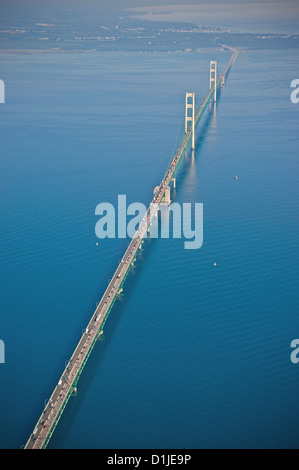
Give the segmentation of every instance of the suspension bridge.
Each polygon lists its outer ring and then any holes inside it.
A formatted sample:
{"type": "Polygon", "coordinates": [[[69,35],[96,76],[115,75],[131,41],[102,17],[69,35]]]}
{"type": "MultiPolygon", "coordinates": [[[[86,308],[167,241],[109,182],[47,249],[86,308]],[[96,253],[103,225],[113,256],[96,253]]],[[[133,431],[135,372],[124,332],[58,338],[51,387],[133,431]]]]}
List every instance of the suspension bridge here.
{"type": "Polygon", "coordinates": [[[65,408],[71,396],[77,393],[77,383],[96,342],[103,332],[104,325],[115,302],[120,292],[130,269],[136,259],[136,252],[140,248],[144,238],[146,236],[153,218],[161,202],[169,202],[170,187],[171,181],[175,186],[175,180],[174,176],[184,152],[191,141],[191,148],[195,149],[195,129],[208,104],[212,100],[217,101],[217,89],[224,85],[226,77],[238,54],[238,50],[222,45],[232,51],[232,55],[223,72],[217,76],[217,61],[210,61],[210,76],[208,92],[196,112],[195,105],[195,93],[186,93],[185,110],[185,133],[173,157],[169,163],[161,183],[155,189],[154,196],[141,222],[110,281],[107,288],[98,304],[75,349],[49,399],[45,402],[45,406],[24,448],[29,449],[41,449],[46,448],[65,408]]]}

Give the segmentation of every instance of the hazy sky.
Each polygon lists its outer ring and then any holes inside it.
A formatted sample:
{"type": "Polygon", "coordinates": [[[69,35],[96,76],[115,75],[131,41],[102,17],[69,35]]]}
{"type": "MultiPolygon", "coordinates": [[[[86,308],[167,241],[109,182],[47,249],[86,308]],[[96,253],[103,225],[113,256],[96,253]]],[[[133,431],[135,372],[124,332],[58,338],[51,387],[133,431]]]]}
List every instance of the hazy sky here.
{"type": "Polygon", "coordinates": [[[0,20],[16,17],[37,18],[46,21],[48,15],[60,15],[70,20],[75,17],[87,18],[93,16],[111,14],[121,16],[125,10],[134,17],[151,20],[176,21],[184,21],[217,26],[232,26],[237,29],[244,29],[244,25],[253,30],[264,28],[280,30],[288,28],[295,32],[299,33],[298,27],[299,23],[299,0],[167,0],[0,0],[0,20]]]}

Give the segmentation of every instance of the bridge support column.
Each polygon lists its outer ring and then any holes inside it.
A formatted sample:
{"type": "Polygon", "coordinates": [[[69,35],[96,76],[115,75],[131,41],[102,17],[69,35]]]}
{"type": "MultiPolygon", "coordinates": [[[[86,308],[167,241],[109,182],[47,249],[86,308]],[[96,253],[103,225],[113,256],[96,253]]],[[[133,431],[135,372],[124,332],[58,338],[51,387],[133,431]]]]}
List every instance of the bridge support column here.
{"type": "Polygon", "coordinates": [[[216,102],[217,86],[217,61],[210,61],[210,78],[209,87],[210,89],[214,88],[214,102],[216,102]]]}
{"type": "Polygon", "coordinates": [[[195,93],[186,93],[185,112],[185,134],[188,130],[188,122],[191,121],[192,139],[191,148],[195,150],[195,93]],[[188,109],[192,109],[192,114],[190,117],[188,114],[188,109]],[[189,103],[189,98],[191,98],[191,103],[189,103]]]}
{"type": "Polygon", "coordinates": [[[168,185],[163,196],[161,200],[161,204],[165,204],[170,205],[171,201],[170,196],[170,188],[168,185]]]}
{"type": "Polygon", "coordinates": [[[173,183],[173,189],[176,189],[176,179],[174,176],[171,180],[173,183]]]}

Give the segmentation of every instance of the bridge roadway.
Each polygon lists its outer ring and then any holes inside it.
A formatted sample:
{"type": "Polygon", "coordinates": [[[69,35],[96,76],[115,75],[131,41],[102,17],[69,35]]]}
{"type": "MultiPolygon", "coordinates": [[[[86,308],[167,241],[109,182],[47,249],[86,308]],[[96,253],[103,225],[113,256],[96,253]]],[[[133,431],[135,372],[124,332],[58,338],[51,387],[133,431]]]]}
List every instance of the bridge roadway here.
{"type": "MultiPolygon", "coordinates": [[[[79,341],[59,380],[38,421],[24,448],[27,449],[39,449],[46,448],[67,403],[72,394],[76,393],[76,388],[78,380],[92,350],[97,340],[102,333],[104,325],[111,309],[121,289],[130,268],[135,260],[136,253],[147,233],[153,217],[156,212],[167,187],[169,185],[181,158],[191,138],[191,129],[186,132],[176,153],[169,165],[162,181],[123,257],[111,279],[108,286],[79,341]]],[[[207,105],[213,96],[215,89],[210,89],[200,106],[195,116],[195,127],[207,105]]],[[[217,88],[221,85],[221,81],[226,75],[236,59],[238,52],[230,47],[233,52],[231,58],[222,74],[217,77],[217,88]]]]}

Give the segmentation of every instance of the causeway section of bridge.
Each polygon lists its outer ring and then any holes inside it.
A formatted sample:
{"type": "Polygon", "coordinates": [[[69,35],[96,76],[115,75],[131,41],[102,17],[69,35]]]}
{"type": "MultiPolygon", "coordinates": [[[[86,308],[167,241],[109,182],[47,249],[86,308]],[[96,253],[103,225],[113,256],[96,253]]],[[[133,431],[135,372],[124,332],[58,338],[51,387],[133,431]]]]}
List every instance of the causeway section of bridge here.
{"type": "Polygon", "coordinates": [[[148,231],[153,218],[172,179],[183,154],[192,138],[193,147],[195,129],[208,104],[212,98],[216,99],[217,88],[223,85],[226,76],[236,59],[238,51],[229,47],[233,53],[224,71],[218,77],[211,60],[210,67],[210,89],[195,114],[194,93],[193,96],[193,114],[189,119],[192,123],[191,128],[186,127],[184,136],[174,156],[170,162],[161,183],[157,189],[143,219],[122,258],[108,286],[96,308],[60,378],[51,396],[47,401],[40,417],[24,448],[29,449],[39,449],[46,448],[61,416],[71,396],[77,392],[77,383],[94,346],[99,337],[103,332],[104,325],[122,287],[130,269],[136,258],[136,253],[148,231]],[[214,81],[211,81],[211,74],[214,70],[214,81]]]}

